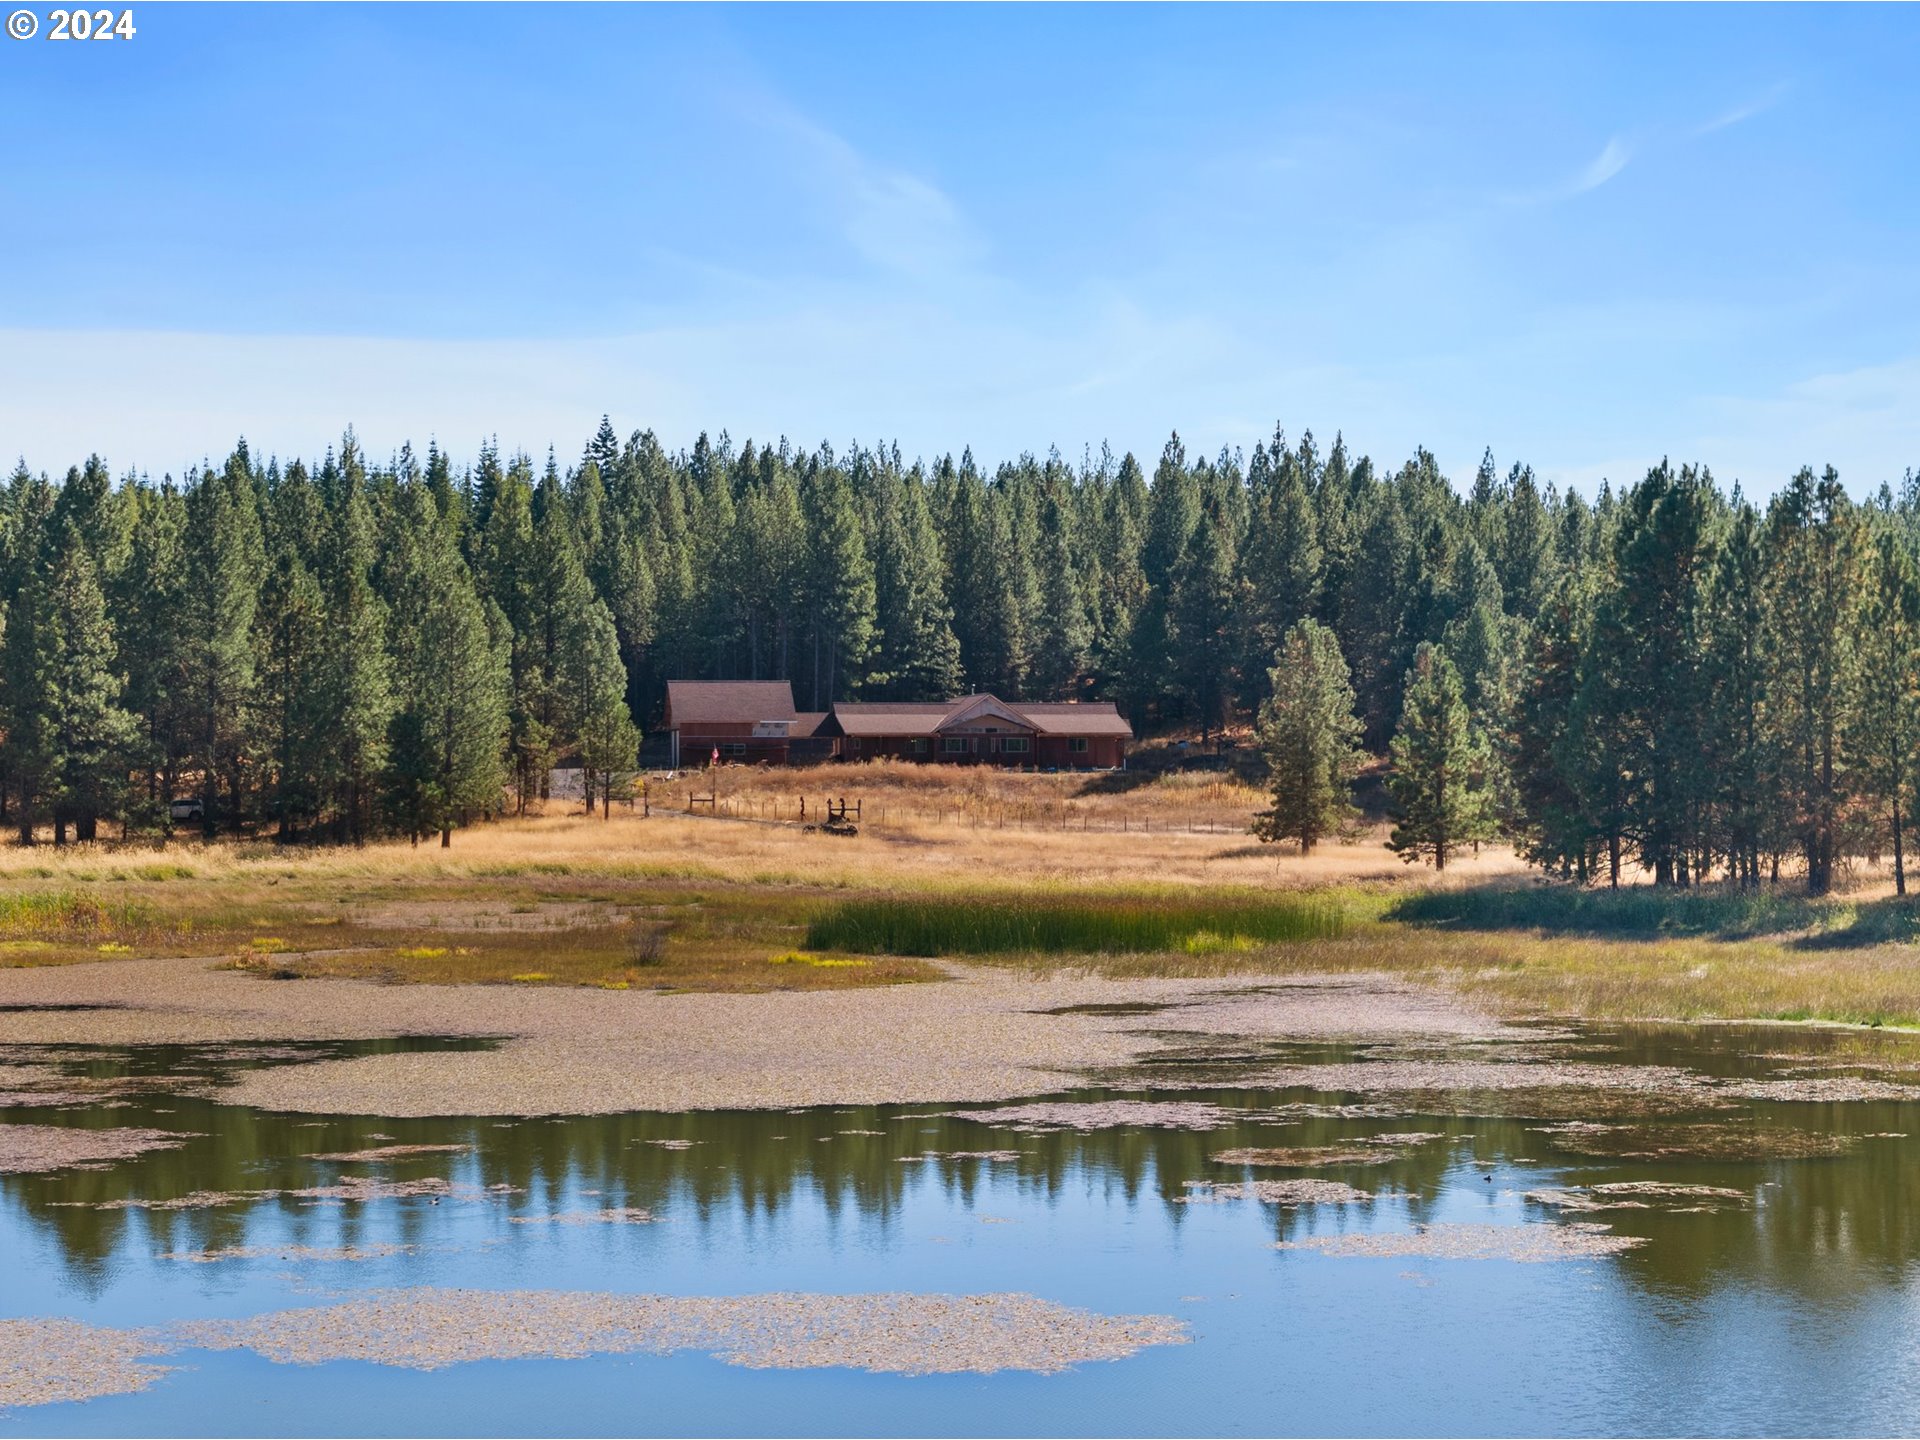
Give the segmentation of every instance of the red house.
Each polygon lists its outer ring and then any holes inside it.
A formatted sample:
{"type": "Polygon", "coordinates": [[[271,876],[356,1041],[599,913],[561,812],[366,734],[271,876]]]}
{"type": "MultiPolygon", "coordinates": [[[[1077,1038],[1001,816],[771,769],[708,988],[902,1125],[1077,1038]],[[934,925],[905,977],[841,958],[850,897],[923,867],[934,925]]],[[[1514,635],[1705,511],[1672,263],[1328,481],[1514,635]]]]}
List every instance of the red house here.
{"type": "MultiPolygon", "coordinates": [[[[789,682],[727,681],[723,682],[669,681],[665,726],[671,738],[672,767],[708,765],[717,756],[722,762],[787,764],[813,747],[811,740],[825,715],[796,711],[789,682]]],[[[818,759],[832,753],[830,744],[818,748],[818,759]]]]}
{"type": "Polygon", "coordinates": [[[892,758],[923,762],[1070,769],[1115,769],[1122,764],[1132,728],[1111,702],[1011,703],[985,693],[943,702],[837,702],[819,728],[819,734],[838,736],[840,757],[849,760],[892,758]]]}
{"type": "Polygon", "coordinates": [[[941,702],[837,702],[828,714],[796,711],[789,682],[724,682],[670,681],[665,725],[671,739],[673,767],[698,767],[714,762],[786,764],[835,756],[852,761],[887,758],[924,762],[1052,769],[1111,769],[1122,765],[1132,728],[1111,702],[1009,703],[984,693],[941,702]]]}

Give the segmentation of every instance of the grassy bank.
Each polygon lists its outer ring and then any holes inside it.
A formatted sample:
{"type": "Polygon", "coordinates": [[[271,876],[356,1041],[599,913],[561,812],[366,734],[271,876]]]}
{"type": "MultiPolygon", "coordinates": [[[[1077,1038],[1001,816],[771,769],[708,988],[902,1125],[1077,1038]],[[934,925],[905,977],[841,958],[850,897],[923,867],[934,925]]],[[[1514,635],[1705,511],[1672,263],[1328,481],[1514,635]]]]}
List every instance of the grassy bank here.
{"type": "MultiPolygon", "coordinates": [[[[392,844],[329,851],[198,840],[156,849],[0,847],[0,967],[185,954],[267,975],[341,975],[376,981],[724,990],[815,989],[939,979],[938,956],[1017,967],[1091,969],[1115,975],[1247,976],[1370,969],[1446,984],[1513,1011],[1638,1019],[1814,1019],[1920,1026],[1920,955],[1911,944],[1920,910],[1877,889],[1814,901],[1787,891],[1583,891],[1526,877],[1504,852],[1465,858],[1443,878],[1398,864],[1375,835],[1302,857],[1241,835],[1156,827],[1197,792],[1224,805],[1230,780],[1139,784],[1139,815],[1157,817],[1152,835],[938,824],[867,824],[855,840],[807,834],[800,825],[670,815],[506,821],[460,833],[452,850],[392,844]]],[[[973,787],[983,804],[1039,805],[1063,785],[1088,786],[1102,777],[963,775],[949,780],[875,771],[871,786],[927,786],[954,811],[973,787]]],[[[1126,804],[1128,792],[1100,793],[1089,802],[1126,804]]],[[[730,782],[798,783],[743,773],[730,782]]]]}
{"type": "Polygon", "coordinates": [[[1913,940],[1920,931],[1920,914],[1911,903],[1889,896],[1836,896],[1815,898],[1784,889],[1745,891],[1712,886],[1680,891],[1633,885],[1619,890],[1589,889],[1546,882],[1530,885],[1496,885],[1415,893],[1396,898],[1384,911],[1386,918],[1417,927],[1464,931],[1518,931],[1542,934],[1641,939],[1687,936],[1731,941],[1784,936],[1798,947],[1842,949],[1913,940]]]}

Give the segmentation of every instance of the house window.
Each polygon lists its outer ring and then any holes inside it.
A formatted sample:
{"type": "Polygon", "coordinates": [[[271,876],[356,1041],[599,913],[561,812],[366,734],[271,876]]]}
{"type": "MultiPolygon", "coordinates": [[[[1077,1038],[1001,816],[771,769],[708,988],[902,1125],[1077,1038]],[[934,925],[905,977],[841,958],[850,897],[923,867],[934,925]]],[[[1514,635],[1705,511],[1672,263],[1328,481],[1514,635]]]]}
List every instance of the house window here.
{"type": "Polygon", "coordinates": [[[916,755],[924,755],[928,753],[930,748],[929,740],[925,737],[914,737],[908,741],[908,753],[916,755]]]}
{"type": "Polygon", "coordinates": [[[1002,750],[1007,753],[1027,753],[1030,749],[1030,740],[1026,737],[1006,736],[1000,742],[1002,750]]]}
{"type": "Polygon", "coordinates": [[[970,742],[967,737],[957,736],[943,737],[943,753],[950,754],[960,754],[967,753],[970,747],[970,742]]]}
{"type": "Polygon", "coordinates": [[[725,742],[720,747],[724,757],[733,758],[744,757],[747,753],[747,747],[745,743],[739,742],[725,742]]]}
{"type": "Polygon", "coordinates": [[[1084,737],[1071,737],[1068,742],[1068,753],[1073,754],[1085,754],[1088,750],[1088,740],[1084,737]]]}

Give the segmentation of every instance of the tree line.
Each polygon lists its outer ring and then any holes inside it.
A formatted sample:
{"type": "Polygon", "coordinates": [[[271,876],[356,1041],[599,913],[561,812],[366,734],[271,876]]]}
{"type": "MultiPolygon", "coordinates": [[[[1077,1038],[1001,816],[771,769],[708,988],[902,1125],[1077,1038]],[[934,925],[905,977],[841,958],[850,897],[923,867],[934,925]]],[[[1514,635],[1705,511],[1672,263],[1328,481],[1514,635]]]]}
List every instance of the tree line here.
{"type": "Polygon", "coordinates": [[[444,836],[464,818],[539,799],[556,760],[576,759],[604,803],[674,678],[790,679],[805,710],[842,698],[935,699],[978,689],[1025,699],[1113,698],[1142,732],[1256,723],[1276,777],[1276,807],[1262,827],[1309,843],[1341,826],[1351,770],[1363,753],[1386,755],[1403,849],[1441,863],[1461,845],[1506,837],[1555,874],[1615,880],[1632,864],[1675,886],[1723,876],[1754,885],[1792,864],[1820,891],[1851,858],[1892,854],[1901,885],[1917,743],[1919,485],[1853,503],[1833,473],[1801,472],[1762,508],[1695,467],[1661,464],[1634,485],[1587,499],[1487,458],[1458,486],[1423,449],[1395,469],[1305,434],[1202,457],[1171,436],[1150,472],[1130,454],[1025,455],[987,470],[970,453],[906,462],[897,446],[801,449],[703,436],[683,451],[603,422],[576,461],[503,454],[492,444],[458,469],[437,446],[370,463],[351,433],[319,461],[263,462],[247,448],[159,483],[89,460],[57,482],[19,466],[0,498],[0,799],[6,824],[90,837],[103,817],[154,828],[189,784],[209,830],[267,825],[285,837],[444,836]]]}

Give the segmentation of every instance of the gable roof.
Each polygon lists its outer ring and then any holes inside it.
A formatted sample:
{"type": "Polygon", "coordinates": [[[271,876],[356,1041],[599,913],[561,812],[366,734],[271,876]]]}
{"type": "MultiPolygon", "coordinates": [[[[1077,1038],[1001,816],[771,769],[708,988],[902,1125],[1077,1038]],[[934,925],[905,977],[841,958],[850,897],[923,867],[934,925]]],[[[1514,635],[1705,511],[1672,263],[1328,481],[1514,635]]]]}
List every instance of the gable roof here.
{"type": "Polygon", "coordinates": [[[750,724],[772,720],[794,720],[797,716],[789,681],[726,681],[720,682],[668,681],[668,728],[684,728],[705,723],[750,724]]]}
{"type": "Polygon", "coordinates": [[[829,717],[819,731],[854,737],[932,737],[957,724],[998,715],[1017,725],[1029,726],[1041,735],[1132,738],[1132,728],[1112,702],[1068,702],[1006,703],[990,695],[975,695],[944,702],[836,702],[829,717]]]}
{"type": "Polygon", "coordinates": [[[1035,728],[1025,717],[990,694],[982,693],[960,699],[952,704],[949,714],[943,719],[938,728],[942,730],[955,729],[965,726],[983,725],[996,720],[1004,724],[1012,724],[1024,729],[1035,728]]]}

